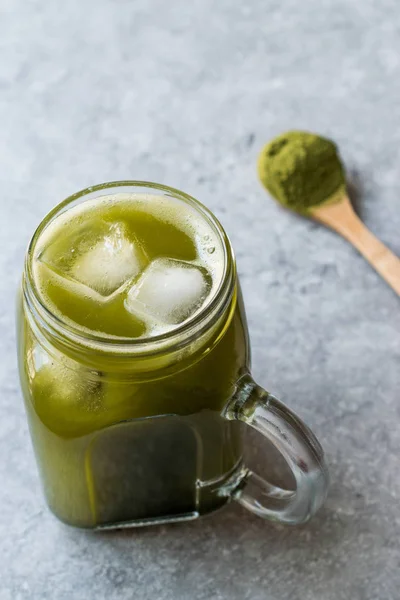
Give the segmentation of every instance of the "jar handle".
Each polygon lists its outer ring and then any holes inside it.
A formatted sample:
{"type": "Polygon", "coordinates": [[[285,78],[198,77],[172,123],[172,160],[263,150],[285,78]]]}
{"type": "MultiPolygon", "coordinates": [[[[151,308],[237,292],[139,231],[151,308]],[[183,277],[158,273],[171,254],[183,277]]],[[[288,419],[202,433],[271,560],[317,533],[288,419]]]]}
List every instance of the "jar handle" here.
{"type": "Polygon", "coordinates": [[[294,477],[296,484],[296,490],[287,490],[273,485],[249,469],[245,468],[239,483],[230,493],[232,497],[250,511],[261,517],[287,524],[299,524],[307,521],[322,505],[326,497],[329,481],[327,468],[325,464],[323,451],[317,439],[307,426],[291,411],[277,399],[255,383],[250,375],[245,375],[239,381],[234,395],[223,413],[224,418],[243,422],[263,435],[274,445],[284,458],[294,477]]]}

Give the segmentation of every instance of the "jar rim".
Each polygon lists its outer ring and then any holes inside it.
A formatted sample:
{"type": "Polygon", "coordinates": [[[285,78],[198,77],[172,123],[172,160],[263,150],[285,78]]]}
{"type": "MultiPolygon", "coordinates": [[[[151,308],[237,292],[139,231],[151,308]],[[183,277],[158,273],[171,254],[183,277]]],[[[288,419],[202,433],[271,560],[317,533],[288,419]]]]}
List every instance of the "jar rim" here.
{"type": "Polygon", "coordinates": [[[185,346],[208,330],[225,311],[233,296],[236,276],[236,266],[232,247],[229,239],[220,222],[210,210],[195,198],[173,187],[146,181],[134,180],[123,180],[104,183],[87,187],[71,195],[54,207],[42,220],[32,236],[25,258],[23,285],[24,297],[36,323],[50,335],[74,345],[84,346],[101,350],[126,353],[136,355],[163,352],[168,348],[185,346]],[[110,336],[97,332],[86,331],[53,312],[40,295],[35,280],[32,267],[36,245],[45,229],[50,223],[71,206],[95,197],[98,192],[114,190],[120,192],[123,187],[129,191],[145,188],[174,197],[193,207],[211,226],[218,235],[223,248],[224,258],[223,272],[218,286],[211,300],[196,314],[174,329],[158,335],[138,338],[110,336]]]}

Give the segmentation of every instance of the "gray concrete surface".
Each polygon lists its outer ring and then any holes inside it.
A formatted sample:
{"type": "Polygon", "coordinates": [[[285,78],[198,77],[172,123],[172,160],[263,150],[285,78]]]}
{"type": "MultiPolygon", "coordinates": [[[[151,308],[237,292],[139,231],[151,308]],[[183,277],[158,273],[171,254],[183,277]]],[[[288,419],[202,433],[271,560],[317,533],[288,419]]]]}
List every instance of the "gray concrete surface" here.
{"type": "MultiPolygon", "coordinates": [[[[358,210],[369,227],[400,255],[400,25],[397,0],[307,0],[218,0],[97,0],[46,2],[38,0],[2,0],[0,6],[0,387],[0,600],[218,600],[397,600],[400,593],[400,337],[400,300],[347,244],[332,233],[280,210],[263,192],[255,176],[255,160],[261,144],[286,128],[308,128],[337,139],[353,181],[358,210]],[[308,526],[290,529],[262,522],[234,504],[206,520],[184,525],[95,535],[65,528],[50,515],[42,500],[17,379],[13,317],[15,288],[19,280],[25,246],[36,224],[55,203],[81,188],[105,180],[137,178],[172,184],[198,197],[220,217],[235,244],[252,338],[255,377],[300,413],[324,443],[333,483],[326,506],[308,526]]],[[[255,461],[261,469],[264,447],[255,439],[255,461]]]]}

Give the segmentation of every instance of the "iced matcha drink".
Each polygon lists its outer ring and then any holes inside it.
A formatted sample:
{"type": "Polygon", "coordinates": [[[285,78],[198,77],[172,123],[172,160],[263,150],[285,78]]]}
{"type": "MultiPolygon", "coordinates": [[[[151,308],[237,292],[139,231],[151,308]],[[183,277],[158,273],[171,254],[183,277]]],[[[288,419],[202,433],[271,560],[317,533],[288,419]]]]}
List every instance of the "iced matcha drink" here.
{"type": "Polygon", "coordinates": [[[69,524],[90,528],[193,518],[223,505],[229,496],[220,492],[242,466],[242,424],[222,419],[220,415],[233,392],[238,379],[248,368],[248,345],[241,300],[235,282],[233,261],[228,243],[218,223],[200,205],[172,191],[123,189],[103,190],[68,201],[47,217],[32,240],[24,276],[19,325],[21,376],[34,447],[48,503],[55,514],[69,524]]]}

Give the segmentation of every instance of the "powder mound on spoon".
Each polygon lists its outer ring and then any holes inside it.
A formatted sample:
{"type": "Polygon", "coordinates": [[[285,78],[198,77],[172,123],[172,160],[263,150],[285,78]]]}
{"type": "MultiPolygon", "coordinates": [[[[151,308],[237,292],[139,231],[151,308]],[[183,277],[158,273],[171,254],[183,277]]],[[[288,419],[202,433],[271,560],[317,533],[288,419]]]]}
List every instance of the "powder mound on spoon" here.
{"type": "Polygon", "coordinates": [[[303,214],[308,214],[314,208],[326,203],[340,201],[345,192],[345,173],[335,143],[328,139],[308,132],[293,130],[279,135],[267,144],[260,153],[258,163],[258,172],[262,183],[275,199],[287,208],[303,214]]]}

